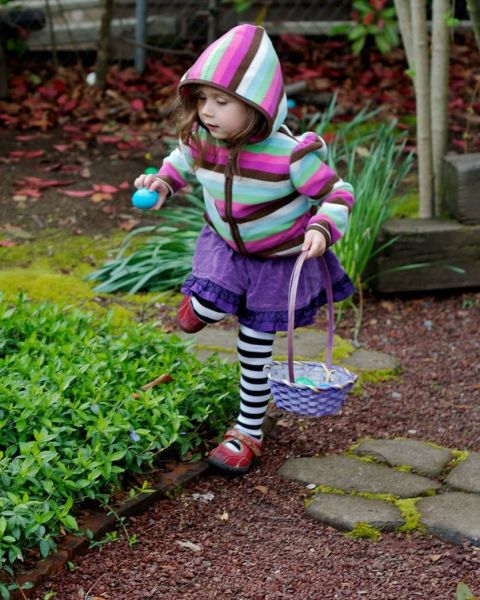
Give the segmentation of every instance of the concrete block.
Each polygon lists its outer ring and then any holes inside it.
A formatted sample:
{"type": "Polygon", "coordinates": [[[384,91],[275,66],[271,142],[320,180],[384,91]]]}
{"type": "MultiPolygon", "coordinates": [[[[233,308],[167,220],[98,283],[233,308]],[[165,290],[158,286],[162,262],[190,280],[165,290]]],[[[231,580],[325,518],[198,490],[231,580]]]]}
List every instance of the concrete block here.
{"type": "Polygon", "coordinates": [[[459,155],[448,155],[443,158],[443,179],[442,183],[443,193],[443,204],[447,212],[461,223],[470,224],[480,224],[480,153],[471,153],[459,155]]]}

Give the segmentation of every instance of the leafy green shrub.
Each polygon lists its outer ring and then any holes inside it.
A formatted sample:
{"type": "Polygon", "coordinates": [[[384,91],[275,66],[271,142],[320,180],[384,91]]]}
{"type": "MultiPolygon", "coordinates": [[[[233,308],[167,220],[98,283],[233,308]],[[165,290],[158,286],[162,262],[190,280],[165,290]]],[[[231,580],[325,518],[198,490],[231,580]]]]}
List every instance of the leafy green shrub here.
{"type": "MultiPolygon", "coordinates": [[[[24,550],[37,546],[44,557],[55,547],[54,539],[62,526],[68,530],[76,530],[75,507],[87,498],[105,504],[111,493],[119,488],[127,472],[141,472],[152,465],[156,456],[167,448],[174,448],[181,453],[198,446],[201,436],[216,435],[233,415],[237,404],[235,369],[212,358],[201,363],[188,351],[186,343],[174,336],[166,336],[152,326],[129,327],[117,333],[108,320],[100,324],[91,316],[75,310],[67,311],[50,304],[35,305],[20,297],[14,306],[0,299],[0,569],[8,570],[15,561],[22,560],[24,550]],[[171,374],[172,382],[141,392],[140,387],[163,373],[171,374]]],[[[0,595],[6,592],[0,581],[0,595]]]]}
{"type": "Polygon", "coordinates": [[[334,26],[330,33],[334,35],[342,34],[347,36],[348,40],[352,43],[352,50],[353,54],[359,54],[364,50],[374,44],[381,53],[385,54],[398,45],[399,41],[395,6],[389,6],[385,0],[354,0],[353,4],[352,23],[334,26]]]}

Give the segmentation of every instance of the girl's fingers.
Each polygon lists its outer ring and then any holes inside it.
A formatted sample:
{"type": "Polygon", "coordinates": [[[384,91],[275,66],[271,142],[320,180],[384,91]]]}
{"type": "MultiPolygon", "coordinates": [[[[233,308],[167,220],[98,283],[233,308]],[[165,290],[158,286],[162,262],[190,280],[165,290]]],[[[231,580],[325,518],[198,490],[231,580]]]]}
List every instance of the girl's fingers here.
{"type": "Polygon", "coordinates": [[[137,188],[140,188],[145,187],[144,183],[145,175],[142,174],[142,175],[136,178],[134,182],[134,186],[137,188]]]}

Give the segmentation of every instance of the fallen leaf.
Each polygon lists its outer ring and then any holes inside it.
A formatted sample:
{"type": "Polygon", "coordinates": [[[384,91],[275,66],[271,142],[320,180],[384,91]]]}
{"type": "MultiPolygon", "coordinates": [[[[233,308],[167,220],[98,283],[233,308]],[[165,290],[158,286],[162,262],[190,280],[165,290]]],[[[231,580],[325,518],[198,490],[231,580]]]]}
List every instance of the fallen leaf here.
{"type": "Polygon", "coordinates": [[[261,485],[257,486],[256,485],[254,489],[255,489],[262,493],[263,494],[267,494],[268,490],[269,489],[265,486],[261,485]]]}
{"type": "Polygon", "coordinates": [[[31,140],[36,139],[37,135],[19,135],[15,137],[16,142],[17,141],[22,141],[22,142],[31,140]]]}
{"type": "Polygon", "coordinates": [[[25,153],[25,158],[29,159],[30,158],[35,158],[43,156],[45,153],[45,151],[43,150],[33,150],[35,151],[30,151],[25,153]]]}
{"type": "Polygon", "coordinates": [[[430,555],[429,558],[432,562],[436,562],[442,558],[442,555],[440,554],[432,554],[434,555],[430,555]]]}
{"type": "Polygon", "coordinates": [[[140,220],[136,219],[131,219],[127,221],[123,221],[120,225],[120,229],[124,230],[125,231],[130,231],[138,225],[140,224],[140,220]]]}
{"type": "Polygon", "coordinates": [[[94,193],[93,190],[63,190],[60,192],[67,196],[74,197],[85,197],[90,196],[94,193]]]}
{"type": "Polygon", "coordinates": [[[108,194],[112,194],[118,192],[118,188],[114,186],[107,184],[93,184],[93,189],[97,192],[108,194]]]}
{"type": "Polygon", "coordinates": [[[46,180],[36,177],[27,176],[18,182],[22,185],[26,185],[41,189],[50,187],[54,187],[71,185],[75,181],[71,180],[46,180]]]}
{"type": "Polygon", "coordinates": [[[188,549],[189,549],[195,552],[198,552],[202,550],[201,546],[189,541],[188,540],[184,541],[177,540],[176,543],[182,547],[188,549]]]}
{"type": "Polygon", "coordinates": [[[145,106],[144,102],[142,99],[136,98],[131,101],[131,106],[134,111],[139,111],[144,110],[145,106]]]}
{"type": "Polygon", "coordinates": [[[96,203],[98,203],[107,200],[112,200],[113,198],[111,194],[107,193],[96,192],[91,196],[91,200],[96,203]]]}
{"type": "Polygon", "coordinates": [[[33,198],[38,198],[42,196],[42,194],[36,189],[32,189],[26,188],[28,189],[23,189],[17,190],[16,195],[23,196],[25,196],[33,198]]]}
{"type": "Polygon", "coordinates": [[[394,309],[394,303],[388,300],[384,300],[380,303],[383,308],[389,312],[392,312],[394,309]]]}
{"type": "Polygon", "coordinates": [[[224,511],[220,517],[219,517],[221,521],[225,521],[224,522],[228,521],[229,517],[229,515],[227,511],[224,511]]]}

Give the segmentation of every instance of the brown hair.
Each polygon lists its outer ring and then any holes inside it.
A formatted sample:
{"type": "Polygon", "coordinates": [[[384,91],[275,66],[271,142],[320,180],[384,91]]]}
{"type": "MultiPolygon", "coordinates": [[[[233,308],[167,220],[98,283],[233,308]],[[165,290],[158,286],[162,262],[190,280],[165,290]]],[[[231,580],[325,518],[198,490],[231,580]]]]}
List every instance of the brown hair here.
{"type": "MultiPolygon", "coordinates": [[[[175,111],[178,135],[184,144],[194,147],[197,151],[198,155],[194,162],[195,169],[203,165],[206,148],[199,140],[198,129],[203,126],[199,118],[197,105],[199,86],[191,84],[182,89],[182,95],[178,98],[175,111]]],[[[252,106],[246,103],[249,110],[250,119],[246,127],[227,142],[231,153],[234,173],[239,174],[238,158],[243,146],[253,139],[263,140],[268,133],[268,124],[266,118],[252,106]]],[[[207,140],[209,144],[216,145],[216,139],[207,131],[207,140]]]]}

